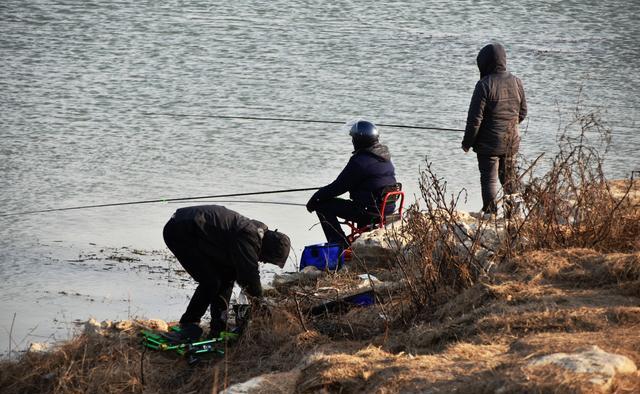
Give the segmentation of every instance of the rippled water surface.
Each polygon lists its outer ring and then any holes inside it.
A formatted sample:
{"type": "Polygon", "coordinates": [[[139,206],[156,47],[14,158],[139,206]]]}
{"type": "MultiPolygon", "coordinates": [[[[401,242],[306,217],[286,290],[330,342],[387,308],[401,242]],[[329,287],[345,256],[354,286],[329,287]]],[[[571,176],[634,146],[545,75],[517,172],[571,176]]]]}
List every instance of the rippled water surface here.
{"type": "MultiPolygon", "coordinates": [[[[589,1],[454,1],[359,2],[261,1],[210,2],[200,1],[2,1],[0,11],[0,207],[7,212],[112,202],[320,186],[332,180],[349,158],[351,141],[340,128],[332,124],[222,119],[182,115],[223,115],[303,118],[342,122],[361,115],[380,123],[463,129],[472,89],[478,77],[474,58],[481,47],[494,39],[506,44],[509,69],[523,80],[530,105],[521,151],[528,159],[555,149],[558,126],[567,120],[579,99],[584,110],[599,110],[614,132],[606,169],[609,177],[623,177],[640,168],[640,135],[636,130],[640,100],[638,1],[601,2],[589,1]]],[[[164,249],[161,234],[163,224],[179,205],[166,203],[0,217],[0,327],[0,351],[8,350],[10,331],[14,347],[40,339],[65,337],[74,319],[138,316],[178,319],[192,286],[188,281],[178,285],[164,274],[139,265],[167,265],[167,260],[147,251],[164,249]],[[147,252],[134,266],[122,261],[112,268],[107,250],[124,247],[147,252]]],[[[417,191],[418,171],[427,155],[439,175],[446,178],[451,191],[468,188],[467,209],[479,208],[479,184],[475,158],[461,153],[459,132],[382,127],[382,140],[391,148],[399,179],[412,197],[417,191]]],[[[314,216],[297,206],[227,202],[227,206],[290,234],[298,256],[304,245],[323,240],[314,216]]],[[[269,195],[267,201],[305,203],[309,193],[269,195]]]]}

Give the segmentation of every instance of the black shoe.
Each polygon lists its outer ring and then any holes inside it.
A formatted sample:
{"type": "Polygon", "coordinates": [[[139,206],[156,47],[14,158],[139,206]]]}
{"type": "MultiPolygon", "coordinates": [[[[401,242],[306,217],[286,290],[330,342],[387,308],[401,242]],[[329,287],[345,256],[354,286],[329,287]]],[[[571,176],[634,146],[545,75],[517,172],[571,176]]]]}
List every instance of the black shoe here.
{"type": "Polygon", "coordinates": [[[196,341],[201,337],[203,332],[202,328],[198,325],[194,323],[181,323],[178,328],[172,331],[167,335],[171,341],[175,342],[184,343],[196,341]]]}
{"type": "Polygon", "coordinates": [[[220,333],[225,330],[227,325],[226,321],[225,321],[221,319],[215,319],[217,320],[212,320],[210,323],[210,327],[209,334],[207,335],[209,339],[213,339],[218,338],[220,337],[220,333]]]}
{"type": "Polygon", "coordinates": [[[207,339],[216,339],[220,338],[220,333],[221,335],[222,330],[214,329],[212,328],[207,335],[207,339]]]}

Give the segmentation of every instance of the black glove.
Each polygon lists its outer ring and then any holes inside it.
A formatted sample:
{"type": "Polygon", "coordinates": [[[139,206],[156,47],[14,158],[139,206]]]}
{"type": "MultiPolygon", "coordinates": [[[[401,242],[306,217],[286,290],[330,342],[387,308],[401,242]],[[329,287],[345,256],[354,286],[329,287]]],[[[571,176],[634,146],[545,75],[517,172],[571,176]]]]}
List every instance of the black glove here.
{"type": "Polygon", "coordinates": [[[244,288],[244,291],[245,289],[247,295],[254,297],[262,297],[263,290],[261,285],[260,282],[256,282],[249,285],[244,288]]]}
{"type": "Polygon", "coordinates": [[[319,204],[319,200],[317,198],[313,197],[307,202],[306,207],[307,211],[311,213],[314,212],[319,204]]]}

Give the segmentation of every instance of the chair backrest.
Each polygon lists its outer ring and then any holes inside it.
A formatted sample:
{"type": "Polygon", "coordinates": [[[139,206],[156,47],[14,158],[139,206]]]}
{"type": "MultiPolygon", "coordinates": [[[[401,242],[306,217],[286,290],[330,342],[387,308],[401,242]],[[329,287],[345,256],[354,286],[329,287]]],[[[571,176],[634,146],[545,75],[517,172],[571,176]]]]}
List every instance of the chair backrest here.
{"type": "Polygon", "coordinates": [[[386,214],[386,208],[389,203],[396,203],[400,200],[399,206],[395,207],[398,211],[397,217],[402,218],[402,213],[404,202],[405,195],[402,189],[402,183],[398,183],[385,187],[382,191],[383,201],[380,210],[380,227],[384,227],[386,223],[387,217],[391,215],[386,214]]]}

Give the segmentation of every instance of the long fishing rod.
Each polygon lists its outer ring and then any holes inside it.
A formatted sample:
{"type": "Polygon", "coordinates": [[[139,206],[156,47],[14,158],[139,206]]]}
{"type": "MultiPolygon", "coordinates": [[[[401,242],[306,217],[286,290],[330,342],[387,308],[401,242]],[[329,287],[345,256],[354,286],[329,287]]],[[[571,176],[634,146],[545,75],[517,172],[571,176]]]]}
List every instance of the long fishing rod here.
{"type": "Polygon", "coordinates": [[[79,206],[38,210],[6,213],[0,214],[0,217],[8,216],[61,211],[75,210],[93,208],[107,207],[155,203],[160,203],[208,199],[215,198],[234,197],[254,195],[274,194],[279,193],[286,193],[317,190],[321,187],[315,187],[311,188],[286,189],[254,192],[238,193],[190,197],[185,197],[162,199],[145,200],[126,202],[109,203],[79,206]]]}
{"type": "MultiPolygon", "coordinates": [[[[165,113],[143,112],[142,115],[149,116],[187,117],[208,118],[230,119],[247,120],[270,121],[299,122],[329,124],[339,124],[343,126],[344,122],[312,119],[288,118],[276,117],[242,116],[224,115],[185,114],[165,113]]],[[[377,126],[384,127],[398,128],[415,129],[429,130],[446,131],[463,132],[466,130],[459,129],[424,126],[408,125],[394,124],[376,123],[377,126]]]]}
{"type": "MultiPolygon", "coordinates": [[[[276,201],[247,200],[197,200],[193,201],[188,201],[190,203],[244,203],[267,204],[280,205],[295,206],[300,206],[304,207],[306,204],[299,203],[295,203],[276,201]]],[[[186,203],[187,201],[171,201],[170,203],[178,204],[182,203],[186,203]]]]}

